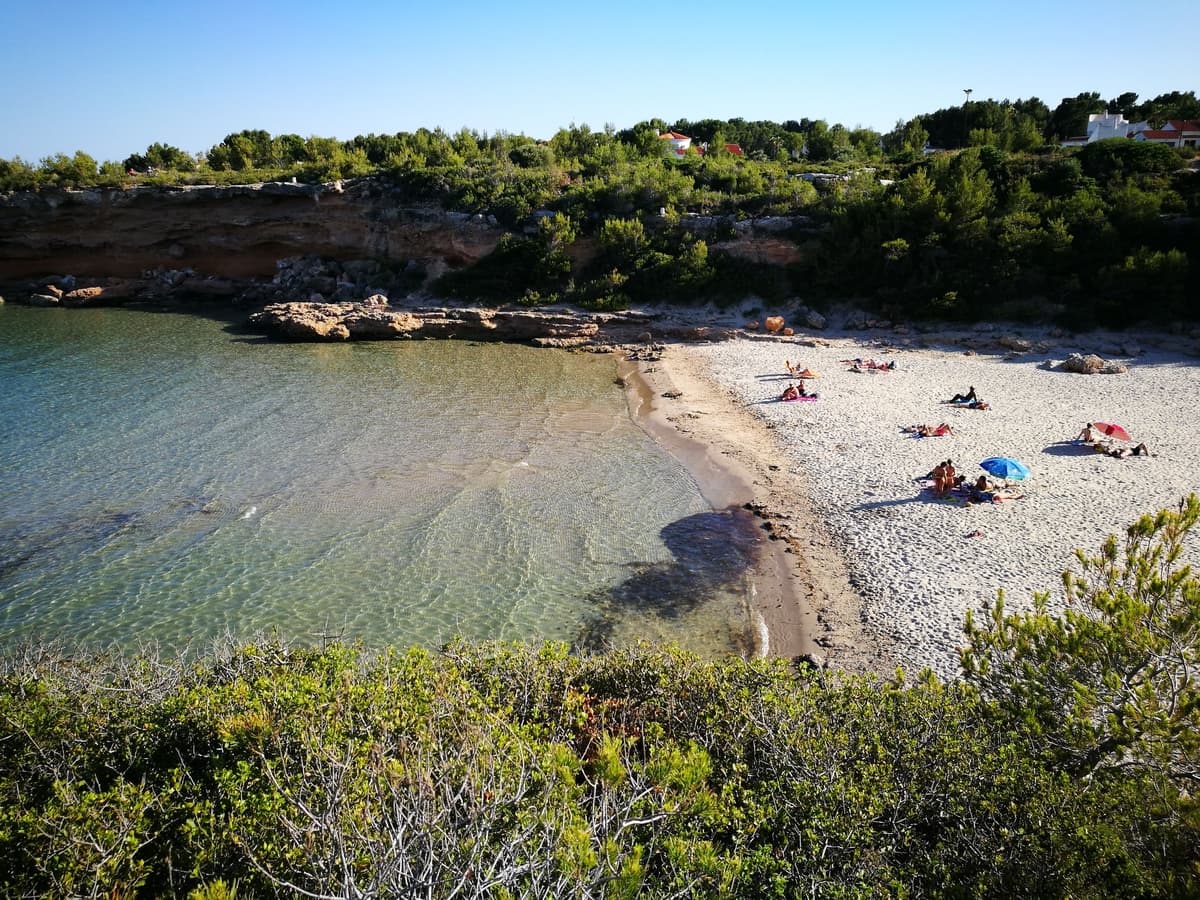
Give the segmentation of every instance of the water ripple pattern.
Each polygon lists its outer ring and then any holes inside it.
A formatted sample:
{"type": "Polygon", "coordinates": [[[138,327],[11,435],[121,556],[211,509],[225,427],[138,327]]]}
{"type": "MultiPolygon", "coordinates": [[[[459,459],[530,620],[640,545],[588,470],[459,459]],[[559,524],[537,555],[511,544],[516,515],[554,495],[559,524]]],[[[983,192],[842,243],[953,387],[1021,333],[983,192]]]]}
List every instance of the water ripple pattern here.
{"type": "MultiPolygon", "coordinates": [[[[303,642],[329,633],[374,645],[419,643],[436,647],[456,634],[483,638],[614,642],[649,635],[711,653],[738,649],[748,586],[734,569],[701,604],[668,595],[697,590],[678,562],[680,536],[710,513],[688,474],[630,422],[612,359],[510,346],[436,342],[278,345],[238,334],[219,320],[135,310],[37,310],[0,306],[0,644],[48,637],[98,646],[155,640],[169,647],[266,629],[303,642]]],[[[708,521],[695,535],[710,540],[708,521]]]]}

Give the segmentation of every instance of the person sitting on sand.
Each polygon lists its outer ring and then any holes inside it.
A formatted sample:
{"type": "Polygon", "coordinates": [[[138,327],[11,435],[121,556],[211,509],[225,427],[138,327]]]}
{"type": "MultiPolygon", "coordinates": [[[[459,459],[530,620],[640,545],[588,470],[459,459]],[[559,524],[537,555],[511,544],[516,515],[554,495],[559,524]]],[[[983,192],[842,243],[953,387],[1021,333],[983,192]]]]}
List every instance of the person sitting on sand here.
{"type": "Polygon", "coordinates": [[[952,403],[973,403],[978,401],[974,386],[970,386],[968,392],[965,394],[956,394],[947,402],[952,403]]]}
{"type": "Polygon", "coordinates": [[[1088,422],[1074,440],[1086,444],[1093,444],[1096,439],[1092,431],[1092,423],[1088,422]]]}
{"type": "Polygon", "coordinates": [[[971,485],[968,491],[968,498],[970,502],[980,503],[992,501],[992,493],[996,487],[985,475],[980,475],[976,481],[971,485]]]}
{"type": "Polygon", "coordinates": [[[789,383],[781,394],[779,399],[782,401],[798,400],[802,396],[801,389],[794,384],[789,383]]]}

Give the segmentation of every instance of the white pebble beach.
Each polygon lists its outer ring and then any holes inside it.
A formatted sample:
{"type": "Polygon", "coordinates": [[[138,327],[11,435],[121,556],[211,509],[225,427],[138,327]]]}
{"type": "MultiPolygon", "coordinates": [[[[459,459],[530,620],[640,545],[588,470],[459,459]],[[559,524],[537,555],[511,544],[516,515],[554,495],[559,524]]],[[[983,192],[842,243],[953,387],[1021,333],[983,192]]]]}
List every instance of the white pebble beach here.
{"type": "Polygon", "coordinates": [[[855,593],[860,596],[863,631],[891,644],[896,662],[911,673],[930,666],[942,678],[956,678],[965,612],[993,601],[1002,588],[1010,611],[1029,609],[1035,591],[1050,591],[1052,611],[1063,608],[1062,571],[1074,565],[1076,548],[1094,554],[1109,534],[1119,534],[1140,515],[1175,506],[1187,494],[1200,491],[1200,437],[1197,432],[1200,360],[1169,341],[1138,346],[1131,355],[1121,355],[1122,341],[1086,335],[1045,340],[1032,352],[1012,352],[997,346],[976,351],[915,337],[840,334],[768,339],[758,335],[716,343],[673,345],[664,362],[669,372],[686,366],[731,406],[743,405],[770,428],[774,443],[757,451],[776,456],[759,462],[799,475],[808,512],[817,516],[843,559],[855,593]],[[916,480],[946,458],[971,480],[984,473],[979,462],[999,455],[1024,462],[1031,476],[1013,485],[1021,499],[968,504],[961,498],[938,499],[916,480]],[[1136,443],[1144,442],[1152,455],[1116,459],[1071,442],[1087,422],[1120,423],[1136,443]],[[1125,374],[1074,375],[1058,367],[1070,352],[1091,352],[1129,366],[1125,374]],[[820,396],[816,402],[777,402],[786,383],[784,360],[819,374],[805,385],[820,396]],[[950,424],[953,435],[920,438],[900,431],[903,425],[950,424]],[[960,408],[940,402],[973,386],[987,410],[960,408]],[[858,358],[895,363],[895,370],[853,372],[843,360],[858,358]]]}

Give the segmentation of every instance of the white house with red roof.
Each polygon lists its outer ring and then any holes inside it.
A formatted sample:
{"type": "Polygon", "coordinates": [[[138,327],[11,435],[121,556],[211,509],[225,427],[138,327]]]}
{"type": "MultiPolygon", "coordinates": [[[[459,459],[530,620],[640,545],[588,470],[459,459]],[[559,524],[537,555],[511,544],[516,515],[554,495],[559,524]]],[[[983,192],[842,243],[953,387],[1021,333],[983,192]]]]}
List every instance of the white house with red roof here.
{"type": "Polygon", "coordinates": [[[1086,135],[1072,138],[1063,142],[1061,146],[1081,146],[1100,140],[1112,138],[1127,138],[1166,144],[1175,147],[1200,147],[1200,122],[1193,120],[1170,120],[1159,129],[1152,129],[1148,122],[1129,123],[1121,114],[1090,114],[1086,135]]]}
{"type": "Polygon", "coordinates": [[[1129,136],[1135,140],[1159,143],[1178,148],[1187,147],[1200,147],[1200,121],[1194,120],[1169,120],[1159,129],[1141,129],[1129,136]]]}
{"type": "Polygon", "coordinates": [[[685,135],[673,132],[667,132],[659,135],[660,139],[669,141],[670,151],[675,157],[684,157],[691,146],[692,138],[685,135]]]}
{"type": "MultiPolygon", "coordinates": [[[[692,137],[673,132],[667,132],[659,135],[660,139],[668,141],[670,145],[670,152],[676,157],[681,158],[687,155],[688,150],[693,148],[692,137]]],[[[725,150],[735,156],[745,156],[742,148],[736,143],[724,143],[725,150]]],[[[693,147],[702,155],[710,150],[707,142],[693,147]]]]}

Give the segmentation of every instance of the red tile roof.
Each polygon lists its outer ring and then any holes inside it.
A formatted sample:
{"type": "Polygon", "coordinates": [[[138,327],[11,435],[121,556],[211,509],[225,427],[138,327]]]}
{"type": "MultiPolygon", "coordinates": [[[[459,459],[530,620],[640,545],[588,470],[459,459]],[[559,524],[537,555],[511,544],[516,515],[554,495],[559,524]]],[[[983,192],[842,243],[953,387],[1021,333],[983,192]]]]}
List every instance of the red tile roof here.
{"type": "Polygon", "coordinates": [[[667,132],[659,135],[659,138],[665,139],[684,140],[690,140],[690,137],[685,135],[673,132],[667,132]]]}

